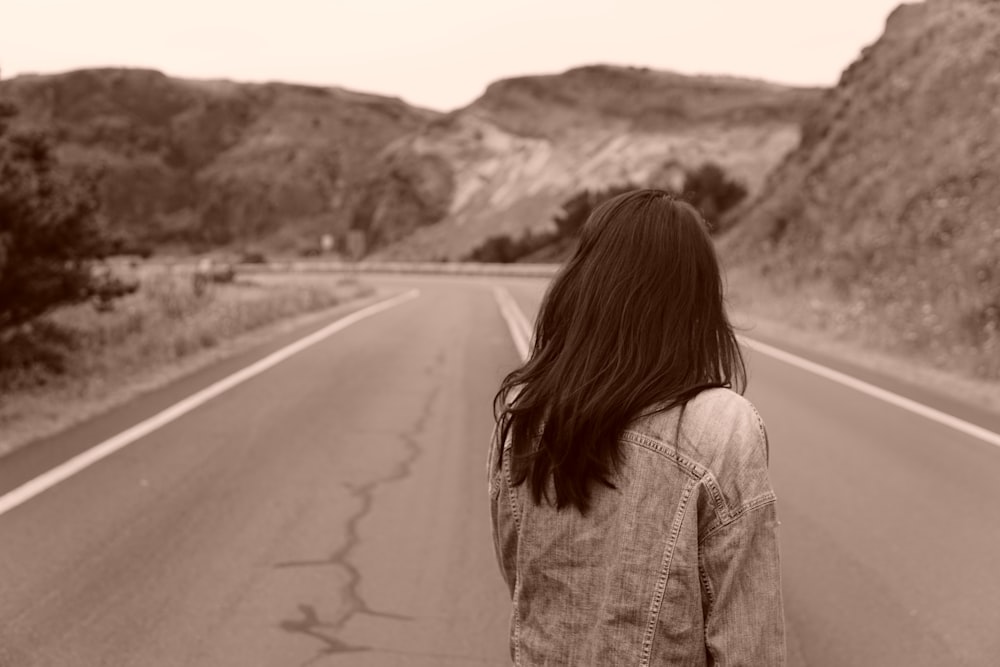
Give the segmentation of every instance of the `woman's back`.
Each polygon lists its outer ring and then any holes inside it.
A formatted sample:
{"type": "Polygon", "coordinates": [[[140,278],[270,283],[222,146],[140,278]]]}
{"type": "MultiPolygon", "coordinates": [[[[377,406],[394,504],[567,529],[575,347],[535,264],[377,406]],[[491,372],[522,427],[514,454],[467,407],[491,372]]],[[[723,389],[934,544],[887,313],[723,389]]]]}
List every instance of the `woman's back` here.
{"type": "Polygon", "coordinates": [[[775,525],[774,495],[767,475],[767,445],[760,419],[751,404],[733,391],[718,389],[704,391],[685,407],[679,429],[680,407],[636,420],[622,435],[624,462],[614,482],[616,488],[596,487],[590,512],[558,511],[549,503],[534,504],[526,485],[510,486],[508,457],[491,456],[490,490],[497,554],[512,596],[511,653],[516,665],[737,665],[782,665],[784,642],[775,525]]]}
{"type": "Polygon", "coordinates": [[[494,401],[498,428],[490,456],[490,494],[497,556],[512,597],[511,651],[517,665],[715,664],[771,666],[784,664],[784,638],[774,500],[767,472],[767,442],[759,415],[741,395],[746,377],[741,349],[727,317],[718,261],[707,228],[696,210],[663,191],[637,189],[599,205],[585,223],[578,248],[551,283],[537,318],[532,353],[523,365],[506,376],[494,401]]]}

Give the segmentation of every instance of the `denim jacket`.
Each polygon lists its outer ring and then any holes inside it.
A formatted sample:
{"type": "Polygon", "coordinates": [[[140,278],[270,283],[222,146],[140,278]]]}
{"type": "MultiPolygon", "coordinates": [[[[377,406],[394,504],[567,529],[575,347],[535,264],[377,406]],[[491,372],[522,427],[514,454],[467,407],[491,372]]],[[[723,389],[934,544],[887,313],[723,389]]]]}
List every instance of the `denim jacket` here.
{"type": "Polygon", "coordinates": [[[572,507],[557,511],[549,503],[534,504],[527,484],[511,485],[509,441],[498,456],[496,435],[491,442],[488,485],[496,556],[513,601],[509,645],[516,666],[553,665],[615,666],[619,665],[738,666],[772,667],[785,664],[785,640],[774,493],[768,475],[768,445],[763,423],[755,408],[741,396],[724,388],[704,391],[684,407],[640,417],[622,434],[623,463],[613,481],[616,489],[594,484],[591,508],[585,517],[572,507]]]}

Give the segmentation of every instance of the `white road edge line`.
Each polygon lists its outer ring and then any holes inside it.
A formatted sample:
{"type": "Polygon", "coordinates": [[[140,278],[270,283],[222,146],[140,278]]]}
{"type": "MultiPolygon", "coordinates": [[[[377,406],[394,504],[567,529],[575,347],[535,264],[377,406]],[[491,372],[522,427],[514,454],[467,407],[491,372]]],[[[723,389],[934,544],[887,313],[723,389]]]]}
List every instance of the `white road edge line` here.
{"type": "Polygon", "coordinates": [[[6,513],[106,457],[186,414],[217,396],[279,364],[290,357],[316,344],[353,324],[419,296],[419,290],[413,290],[371,305],[349,314],[315,332],[300,339],[176,403],[153,416],[81,453],[5,494],[0,497],[0,516],[6,513]]]}
{"type": "MultiPolygon", "coordinates": [[[[769,356],[903,409],[1000,448],[1000,434],[931,407],[830,368],[742,335],[740,340],[748,347],[769,356]]],[[[531,329],[526,317],[505,288],[495,287],[494,292],[522,360],[527,359],[531,329]]]]}
{"type": "Polygon", "coordinates": [[[501,313],[505,320],[514,344],[519,356],[522,361],[527,360],[529,354],[530,328],[523,313],[514,301],[508,290],[499,286],[494,286],[494,296],[501,313]]]}
{"type": "Polygon", "coordinates": [[[529,322],[521,309],[512,298],[511,300],[514,307],[513,308],[520,327],[528,348],[529,354],[533,346],[533,332],[534,328],[533,324],[529,322]]]}
{"type": "Polygon", "coordinates": [[[761,342],[745,337],[740,338],[747,347],[845,386],[961,432],[995,446],[1000,447],[1000,434],[971,423],[939,410],[884,389],[761,342]]]}

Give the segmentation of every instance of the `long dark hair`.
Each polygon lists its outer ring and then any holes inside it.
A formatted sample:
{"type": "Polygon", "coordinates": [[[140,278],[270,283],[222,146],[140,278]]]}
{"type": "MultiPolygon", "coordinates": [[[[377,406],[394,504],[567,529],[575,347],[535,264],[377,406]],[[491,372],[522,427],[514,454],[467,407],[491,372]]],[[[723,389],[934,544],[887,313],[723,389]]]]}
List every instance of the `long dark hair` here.
{"type": "Polygon", "coordinates": [[[555,507],[575,506],[583,514],[589,509],[591,483],[613,487],[612,476],[621,463],[620,434],[641,413],[682,406],[706,387],[730,387],[742,393],[747,379],[741,351],[726,315],[719,263],[705,223],[695,208],[662,190],[642,189],[618,195],[597,207],[584,225],[577,251],[555,278],[544,298],[535,328],[533,349],[528,362],[505,377],[494,403],[501,444],[512,438],[512,484],[529,483],[535,503],[548,499],[548,480],[554,481],[555,507]]]}

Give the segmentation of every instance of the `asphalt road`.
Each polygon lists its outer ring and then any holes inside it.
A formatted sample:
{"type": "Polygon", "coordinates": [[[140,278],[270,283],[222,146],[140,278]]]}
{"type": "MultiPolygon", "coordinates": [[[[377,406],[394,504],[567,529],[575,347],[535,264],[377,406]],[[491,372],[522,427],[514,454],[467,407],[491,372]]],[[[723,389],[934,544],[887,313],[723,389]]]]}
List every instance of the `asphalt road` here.
{"type": "MultiPolygon", "coordinates": [[[[493,392],[518,357],[487,280],[426,278],[379,280],[384,287],[418,286],[422,296],[353,325],[197,408],[0,517],[0,667],[65,666],[505,665],[508,601],[493,558],[483,480],[493,392]]],[[[752,353],[751,397],[769,425],[773,479],[778,495],[791,666],[1000,665],[1000,449],[758,353],[752,353]]],[[[269,351],[265,348],[212,368],[0,462],[0,496],[46,468],[118,432],[269,351]]],[[[531,318],[545,285],[542,281],[520,280],[507,284],[517,303],[531,318]]]]}
{"type": "MultiPolygon", "coordinates": [[[[768,427],[772,480],[778,501],[790,667],[994,667],[1000,664],[1000,448],[751,350],[748,397],[760,411],[768,427]]],[[[867,372],[865,379],[939,408],[951,407],[952,401],[925,387],[909,387],[867,372]]],[[[526,314],[533,318],[542,292],[538,288],[519,286],[510,289],[526,314]]],[[[1000,418],[963,405],[961,417],[1000,432],[1000,418]]]]}
{"type": "MultiPolygon", "coordinates": [[[[504,371],[516,362],[516,354],[490,291],[484,286],[423,285],[423,296],[356,324],[228,392],[0,517],[0,665],[60,667],[194,665],[239,667],[313,665],[503,665],[507,656],[508,599],[493,558],[486,499],[484,458],[491,427],[490,401],[504,371]]],[[[0,464],[13,470],[22,464],[12,459],[0,464]]]]}

